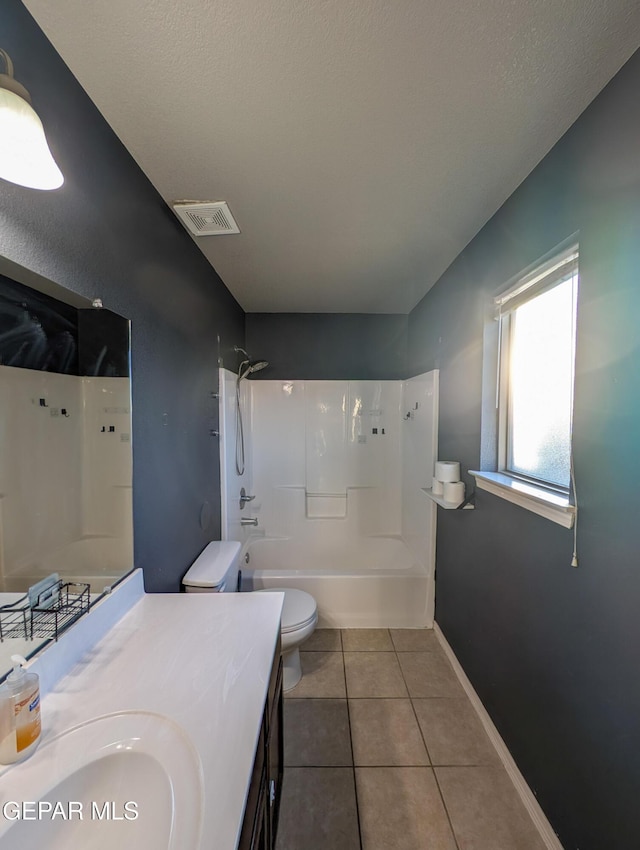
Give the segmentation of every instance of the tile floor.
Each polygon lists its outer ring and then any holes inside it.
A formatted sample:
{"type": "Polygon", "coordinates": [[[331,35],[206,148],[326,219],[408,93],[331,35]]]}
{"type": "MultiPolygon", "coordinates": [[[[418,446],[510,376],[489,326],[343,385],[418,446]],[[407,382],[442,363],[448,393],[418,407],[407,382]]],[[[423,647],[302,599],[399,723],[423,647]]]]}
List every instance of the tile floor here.
{"type": "Polygon", "coordinates": [[[277,850],[544,850],[544,846],[432,630],[317,630],[301,652],[304,675],[298,686],[286,695],[284,716],[285,770],[277,850]]]}

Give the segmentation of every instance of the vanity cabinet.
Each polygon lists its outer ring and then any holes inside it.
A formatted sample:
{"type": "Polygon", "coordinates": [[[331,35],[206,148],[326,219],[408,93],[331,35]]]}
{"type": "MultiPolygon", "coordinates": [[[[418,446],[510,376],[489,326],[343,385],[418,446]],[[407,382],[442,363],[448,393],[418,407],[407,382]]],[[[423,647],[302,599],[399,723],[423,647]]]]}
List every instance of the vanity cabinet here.
{"type": "Polygon", "coordinates": [[[261,729],[246,803],[243,823],[238,850],[274,850],[276,839],[283,773],[283,708],[282,663],[280,653],[280,641],[278,641],[261,725],[261,729]]]}

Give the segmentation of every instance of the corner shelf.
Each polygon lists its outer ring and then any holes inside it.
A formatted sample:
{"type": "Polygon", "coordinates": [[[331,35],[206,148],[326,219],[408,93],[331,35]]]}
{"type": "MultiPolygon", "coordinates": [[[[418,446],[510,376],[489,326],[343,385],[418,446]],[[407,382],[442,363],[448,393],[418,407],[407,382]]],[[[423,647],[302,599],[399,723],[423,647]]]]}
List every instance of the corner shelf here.
{"type": "MultiPolygon", "coordinates": [[[[446,502],[443,497],[439,496],[433,494],[432,489],[428,488],[421,488],[427,497],[443,508],[449,510],[456,510],[460,509],[460,505],[458,505],[446,502]]],[[[472,510],[476,507],[472,504],[466,504],[462,510],[472,510]]]]}

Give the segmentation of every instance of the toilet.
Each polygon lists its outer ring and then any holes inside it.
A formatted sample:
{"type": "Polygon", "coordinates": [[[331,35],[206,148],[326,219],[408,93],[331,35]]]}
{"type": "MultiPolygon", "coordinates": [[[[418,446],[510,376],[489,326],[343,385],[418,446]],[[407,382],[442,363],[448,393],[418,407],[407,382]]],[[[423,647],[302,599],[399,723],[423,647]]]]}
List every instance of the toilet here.
{"type": "MultiPolygon", "coordinates": [[[[314,632],[318,620],[317,605],[313,596],[301,590],[289,588],[270,588],[251,592],[257,593],[280,592],[285,594],[281,622],[281,649],[283,664],[283,690],[288,691],[297,685],[302,675],[299,651],[299,647],[314,632]]],[[[237,541],[213,541],[206,546],[185,575],[182,582],[186,592],[239,592],[239,567],[241,543],[237,541]]]]}

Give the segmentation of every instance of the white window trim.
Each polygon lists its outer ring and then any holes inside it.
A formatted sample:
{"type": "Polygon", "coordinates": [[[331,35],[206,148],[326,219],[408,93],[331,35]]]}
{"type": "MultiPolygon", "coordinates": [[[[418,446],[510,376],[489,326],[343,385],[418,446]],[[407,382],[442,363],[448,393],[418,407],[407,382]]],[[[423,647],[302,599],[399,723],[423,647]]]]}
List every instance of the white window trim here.
{"type": "Polygon", "coordinates": [[[519,275],[493,300],[491,315],[486,330],[490,331],[491,317],[498,323],[499,329],[495,337],[485,337],[485,359],[488,351],[494,351],[496,360],[492,368],[490,360],[485,362],[483,377],[483,411],[482,438],[485,448],[480,452],[490,469],[469,472],[475,477],[477,487],[546,518],[566,528],[573,528],[577,510],[571,498],[573,484],[565,491],[552,485],[547,486],[543,481],[528,480],[507,470],[506,443],[506,409],[504,404],[499,404],[499,399],[504,398],[506,375],[501,359],[504,352],[502,334],[503,330],[502,321],[508,321],[508,315],[515,307],[545,290],[559,271],[575,262],[579,255],[579,241],[576,233],[531,267],[529,271],[519,275]],[[494,450],[489,449],[487,439],[493,443],[494,450]],[[491,369],[496,382],[492,381],[491,369]],[[488,459],[493,453],[493,460],[488,459]]]}
{"type": "Polygon", "coordinates": [[[569,496],[554,492],[532,483],[528,483],[504,473],[499,472],[479,471],[469,470],[469,474],[475,477],[477,487],[546,518],[568,529],[572,528],[575,515],[575,508],[570,502],[569,496]]]}
{"type": "Polygon", "coordinates": [[[552,281],[556,281],[562,270],[574,265],[579,260],[579,244],[575,242],[568,247],[558,253],[554,253],[551,260],[537,265],[532,272],[521,277],[511,286],[494,299],[497,318],[505,312],[504,308],[512,310],[546,290],[549,281],[551,281],[551,287],[557,285],[552,281]]]}

